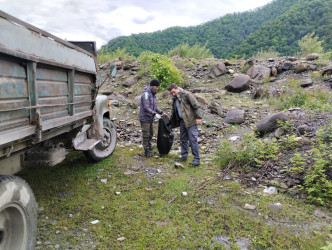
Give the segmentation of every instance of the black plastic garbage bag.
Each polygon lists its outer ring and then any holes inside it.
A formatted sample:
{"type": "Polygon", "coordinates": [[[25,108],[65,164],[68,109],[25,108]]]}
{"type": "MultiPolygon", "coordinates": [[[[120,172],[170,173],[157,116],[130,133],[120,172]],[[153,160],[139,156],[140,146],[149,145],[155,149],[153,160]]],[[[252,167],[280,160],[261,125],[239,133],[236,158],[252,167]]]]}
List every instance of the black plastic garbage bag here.
{"type": "Polygon", "coordinates": [[[158,150],[160,155],[164,155],[168,154],[171,149],[173,142],[174,138],[174,134],[172,128],[171,130],[171,126],[169,118],[165,115],[163,115],[159,121],[158,127],[157,146],[158,150]]]}

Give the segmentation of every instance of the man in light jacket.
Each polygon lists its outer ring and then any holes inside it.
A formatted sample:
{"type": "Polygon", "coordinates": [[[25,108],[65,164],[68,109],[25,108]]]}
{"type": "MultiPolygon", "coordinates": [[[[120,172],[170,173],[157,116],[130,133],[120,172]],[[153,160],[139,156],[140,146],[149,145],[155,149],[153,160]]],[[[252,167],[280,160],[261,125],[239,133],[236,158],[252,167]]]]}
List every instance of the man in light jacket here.
{"type": "Polygon", "coordinates": [[[143,91],[141,97],[141,103],[140,107],[139,120],[141,123],[143,141],[143,145],[145,152],[145,157],[153,157],[151,141],[153,136],[153,120],[155,115],[157,119],[160,119],[163,112],[157,105],[157,100],[156,93],[161,83],[156,79],[154,79],[150,82],[150,86],[146,86],[143,91]]]}
{"type": "Polygon", "coordinates": [[[200,164],[199,148],[197,138],[198,140],[198,129],[197,125],[201,124],[202,118],[202,113],[201,108],[197,100],[191,93],[180,88],[175,84],[171,84],[168,89],[170,93],[173,97],[173,107],[171,117],[170,119],[172,128],[180,126],[181,155],[180,161],[186,161],[189,153],[189,145],[190,143],[192,153],[194,158],[190,165],[197,166],[200,164]]]}

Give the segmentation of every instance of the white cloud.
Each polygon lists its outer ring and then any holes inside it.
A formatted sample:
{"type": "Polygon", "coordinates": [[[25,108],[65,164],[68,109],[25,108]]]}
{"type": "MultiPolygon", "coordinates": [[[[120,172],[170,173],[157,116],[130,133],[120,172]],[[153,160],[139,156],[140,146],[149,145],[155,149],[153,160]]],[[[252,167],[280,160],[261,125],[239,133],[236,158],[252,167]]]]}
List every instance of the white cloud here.
{"type": "Polygon", "coordinates": [[[222,16],[228,13],[239,12],[257,8],[273,0],[225,0],[221,1],[215,0],[205,0],[204,3],[200,0],[161,0],[157,1],[143,0],[128,0],[124,1],[106,0],[55,0],[51,1],[35,0],[30,0],[27,5],[26,0],[0,0],[1,11],[2,10],[18,18],[64,39],[70,40],[85,41],[92,40],[97,41],[97,47],[99,47],[115,37],[120,36],[160,30],[173,26],[182,26],[184,27],[198,25],[222,16]]]}

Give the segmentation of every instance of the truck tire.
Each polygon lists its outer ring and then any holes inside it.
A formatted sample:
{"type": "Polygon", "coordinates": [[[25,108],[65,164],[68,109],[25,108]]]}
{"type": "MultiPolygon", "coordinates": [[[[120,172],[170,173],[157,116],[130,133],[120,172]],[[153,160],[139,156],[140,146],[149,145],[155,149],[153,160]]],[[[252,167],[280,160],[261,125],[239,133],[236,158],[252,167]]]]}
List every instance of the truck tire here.
{"type": "Polygon", "coordinates": [[[30,187],[23,179],[13,176],[0,176],[0,249],[35,249],[37,230],[37,204],[33,193],[30,187]]]}
{"type": "Polygon", "coordinates": [[[109,119],[108,118],[104,118],[103,123],[103,131],[104,137],[102,141],[100,142],[91,150],[84,151],[85,155],[94,161],[101,161],[101,160],[106,158],[112,154],[116,146],[117,140],[117,133],[115,124],[109,119]]]}

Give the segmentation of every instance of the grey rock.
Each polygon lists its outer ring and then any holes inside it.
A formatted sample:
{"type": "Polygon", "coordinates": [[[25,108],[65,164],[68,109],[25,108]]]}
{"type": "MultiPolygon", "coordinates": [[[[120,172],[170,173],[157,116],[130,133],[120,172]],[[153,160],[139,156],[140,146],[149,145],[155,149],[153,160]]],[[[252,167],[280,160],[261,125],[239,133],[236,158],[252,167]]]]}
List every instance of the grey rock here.
{"type": "Polygon", "coordinates": [[[307,87],[311,86],[313,83],[312,79],[308,78],[308,80],[307,78],[304,84],[303,82],[300,86],[304,88],[307,87]]]}
{"type": "MultiPolygon", "coordinates": [[[[193,91],[190,92],[195,93],[205,93],[214,92],[216,91],[212,89],[207,87],[197,87],[191,90],[193,91]]],[[[168,91],[167,94],[169,95],[168,91]]]]}
{"type": "Polygon", "coordinates": [[[299,59],[295,57],[287,57],[287,60],[291,62],[297,61],[299,59]]]}
{"type": "Polygon", "coordinates": [[[281,128],[277,128],[277,129],[274,134],[275,134],[275,136],[276,138],[280,138],[284,133],[285,132],[284,129],[281,128]]]}
{"type": "Polygon", "coordinates": [[[253,79],[259,81],[267,78],[270,77],[271,73],[271,69],[262,65],[254,65],[248,70],[246,74],[250,76],[252,80],[253,79]]]}
{"type": "Polygon", "coordinates": [[[218,77],[226,73],[227,73],[227,69],[224,63],[222,62],[219,63],[213,67],[212,67],[210,71],[210,75],[208,75],[212,78],[218,77]]]}
{"type": "Polygon", "coordinates": [[[282,204],[278,202],[278,203],[270,204],[269,203],[268,208],[273,211],[278,212],[282,210],[282,204]]]}
{"type": "Polygon", "coordinates": [[[245,204],[244,209],[251,210],[255,210],[256,208],[256,206],[255,205],[245,204]]]}
{"type": "Polygon", "coordinates": [[[314,215],[317,217],[326,217],[326,214],[324,213],[325,212],[320,209],[316,209],[314,212],[314,215]]]}
{"type": "Polygon", "coordinates": [[[294,68],[296,74],[297,73],[301,73],[307,71],[307,65],[305,63],[299,62],[301,63],[296,64],[294,68]]]}
{"type": "Polygon", "coordinates": [[[315,53],[310,53],[312,54],[308,54],[306,58],[306,60],[311,61],[315,60],[319,58],[319,54],[315,53]]]}
{"type": "Polygon", "coordinates": [[[224,88],[230,92],[232,92],[239,93],[249,89],[250,87],[250,83],[251,81],[250,76],[242,74],[239,74],[224,88]]]}
{"type": "Polygon", "coordinates": [[[225,118],[224,119],[226,123],[233,124],[240,124],[244,122],[244,117],[245,111],[241,110],[237,109],[239,110],[234,110],[227,113],[225,118]]]}
{"type": "Polygon", "coordinates": [[[210,111],[211,109],[211,113],[218,114],[220,116],[224,115],[223,114],[223,112],[221,104],[215,101],[212,101],[210,106],[209,107],[210,111]]]}
{"type": "Polygon", "coordinates": [[[289,70],[294,68],[294,66],[291,61],[284,61],[282,64],[282,70],[289,70]]]}
{"type": "Polygon", "coordinates": [[[318,66],[315,64],[310,63],[308,66],[309,69],[312,70],[317,70],[318,66]]]}
{"type": "Polygon", "coordinates": [[[137,78],[135,77],[131,77],[133,78],[129,78],[123,85],[125,87],[130,87],[136,83],[137,83],[137,78]]]}
{"type": "Polygon", "coordinates": [[[278,121],[286,121],[290,119],[281,112],[279,113],[273,114],[267,117],[260,121],[256,124],[257,130],[260,134],[263,134],[274,131],[277,127],[278,125],[278,121]]]}

